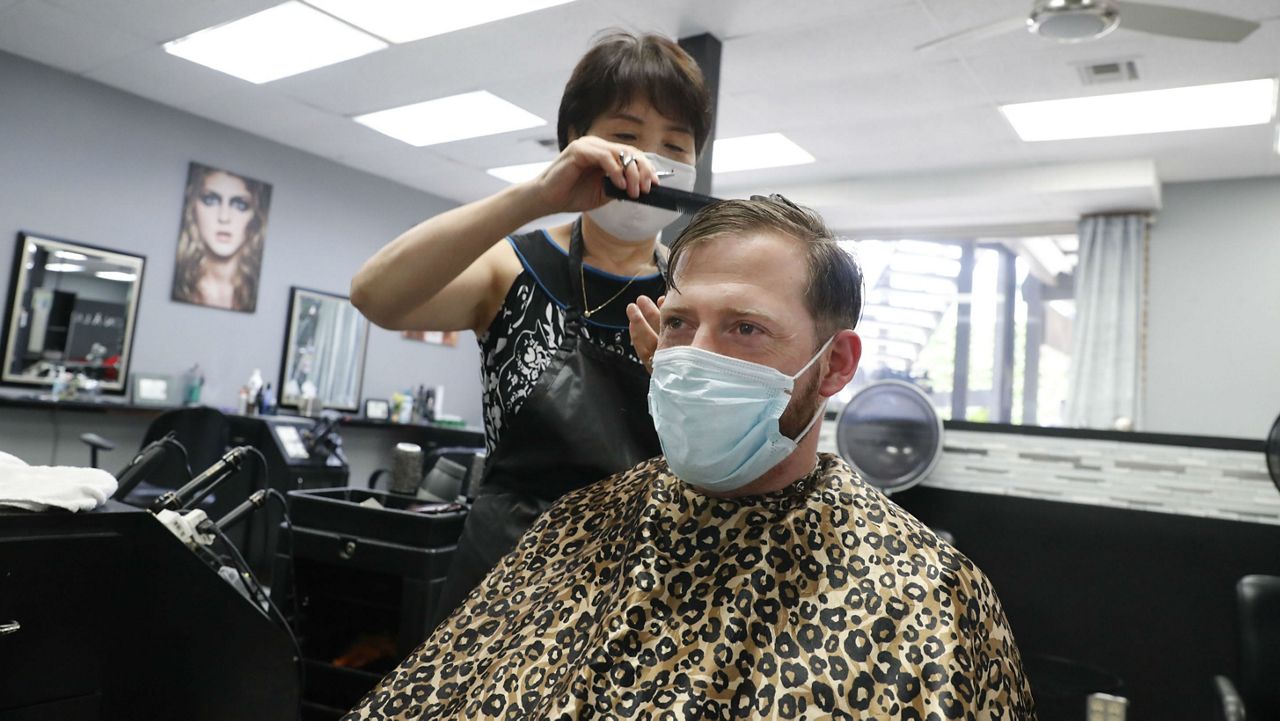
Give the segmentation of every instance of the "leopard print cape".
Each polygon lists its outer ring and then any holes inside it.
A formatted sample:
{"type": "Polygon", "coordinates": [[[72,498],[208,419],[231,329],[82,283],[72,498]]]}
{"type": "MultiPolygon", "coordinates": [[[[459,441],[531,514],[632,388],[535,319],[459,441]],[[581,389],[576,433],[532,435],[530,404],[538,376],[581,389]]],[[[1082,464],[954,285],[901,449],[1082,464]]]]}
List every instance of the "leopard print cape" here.
{"type": "Polygon", "coordinates": [[[990,582],[975,565],[910,515],[860,480],[842,459],[823,453],[813,474],[773,494],[733,499],[713,499],[680,482],[659,457],[562,498],[543,515],[465,603],[348,715],[344,721],[383,719],[947,719],[1034,720],[1033,702],[1009,625],[990,582]]]}

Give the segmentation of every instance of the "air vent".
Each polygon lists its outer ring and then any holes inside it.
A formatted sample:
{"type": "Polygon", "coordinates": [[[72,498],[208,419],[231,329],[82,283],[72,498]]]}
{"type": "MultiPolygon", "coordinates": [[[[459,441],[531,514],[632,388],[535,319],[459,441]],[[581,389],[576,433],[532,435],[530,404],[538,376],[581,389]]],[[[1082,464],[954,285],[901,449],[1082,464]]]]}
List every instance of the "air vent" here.
{"type": "Polygon", "coordinates": [[[1134,81],[1140,78],[1135,60],[1118,60],[1084,64],[1078,67],[1084,85],[1092,85],[1134,81]]]}

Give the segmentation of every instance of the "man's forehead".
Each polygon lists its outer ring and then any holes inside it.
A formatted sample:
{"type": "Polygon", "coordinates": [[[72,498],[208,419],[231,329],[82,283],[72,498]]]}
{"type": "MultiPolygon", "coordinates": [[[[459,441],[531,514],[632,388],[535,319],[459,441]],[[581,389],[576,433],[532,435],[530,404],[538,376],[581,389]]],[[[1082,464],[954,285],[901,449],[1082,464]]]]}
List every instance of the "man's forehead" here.
{"type": "Polygon", "coordinates": [[[674,286],[667,296],[673,310],[692,304],[711,303],[722,311],[729,312],[730,308],[749,309],[755,314],[775,316],[803,310],[803,298],[808,276],[803,249],[797,241],[777,234],[764,233],[736,236],[720,236],[691,247],[679,261],[674,286]]]}
{"type": "Polygon", "coordinates": [[[736,276],[745,281],[756,280],[776,281],[786,279],[804,283],[807,278],[806,260],[801,243],[793,238],[773,231],[751,231],[743,233],[724,234],[701,241],[685,251],[674,271],[677,285],[704,275],[736,276]]]}

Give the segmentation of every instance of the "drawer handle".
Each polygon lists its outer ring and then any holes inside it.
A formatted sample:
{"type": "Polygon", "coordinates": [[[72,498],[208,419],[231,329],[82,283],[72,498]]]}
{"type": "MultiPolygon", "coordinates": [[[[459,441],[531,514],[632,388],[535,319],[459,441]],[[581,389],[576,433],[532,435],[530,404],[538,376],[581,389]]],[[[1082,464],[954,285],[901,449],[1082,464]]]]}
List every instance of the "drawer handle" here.
{"type": "Polygon", "coordinates": [[[6,636],[15,633],[21,629],[20,623],[15,620],[4,623],[0,623],[0,636],[6,636]]]}

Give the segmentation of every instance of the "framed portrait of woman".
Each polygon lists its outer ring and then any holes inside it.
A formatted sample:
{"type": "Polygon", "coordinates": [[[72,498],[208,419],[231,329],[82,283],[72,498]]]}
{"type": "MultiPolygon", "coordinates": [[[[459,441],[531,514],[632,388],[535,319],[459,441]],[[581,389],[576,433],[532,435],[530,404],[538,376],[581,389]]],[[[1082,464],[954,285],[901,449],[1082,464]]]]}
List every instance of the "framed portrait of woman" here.
{"type": "Polygon", "coordinates": [[[272,188],[270,184],[228,171],[191,162],[185,189],[171,299],[176,301],[248,313],[255,312],[272,188]]]}

